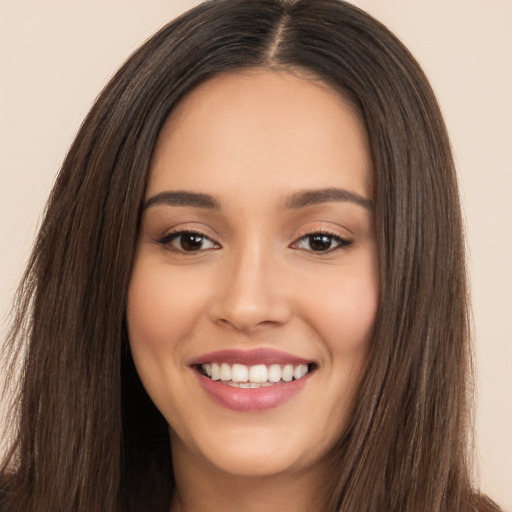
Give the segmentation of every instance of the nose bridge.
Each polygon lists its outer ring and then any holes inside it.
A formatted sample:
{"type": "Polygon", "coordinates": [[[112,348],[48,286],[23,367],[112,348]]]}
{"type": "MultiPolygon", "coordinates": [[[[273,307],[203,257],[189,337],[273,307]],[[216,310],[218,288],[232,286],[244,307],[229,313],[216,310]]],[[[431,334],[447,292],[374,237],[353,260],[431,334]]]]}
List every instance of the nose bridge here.
{"type": "Polygon", "coordinates": [[[287,301],[285,291],[281,285],[282,270],[279,263],[279,259],[267,237],[253,235],[235,248],[227,255],[220,280],[222,283],[213,308],[215,320],[229,324],[238,330],[249,331],[261,325],[278,324],[286,322],[290,313],[290,306],[287,301]]]}

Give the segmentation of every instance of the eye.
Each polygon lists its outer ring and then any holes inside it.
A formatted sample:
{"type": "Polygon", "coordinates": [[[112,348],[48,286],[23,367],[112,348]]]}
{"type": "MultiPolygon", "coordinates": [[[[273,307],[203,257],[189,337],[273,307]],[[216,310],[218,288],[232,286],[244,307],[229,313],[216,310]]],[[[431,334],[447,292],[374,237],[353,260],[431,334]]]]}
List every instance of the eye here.
{"type": "Polygon", "coordinates": [[[337,235],[329,233],[318,232],[316,233],[311,233],[302,237],[291,245],[293,246],[291,247],[319,253],[327,253],[341,248],[345,248],[351,245],[354,242],[342,238],[337,235]]]}
{"type": "Polygon", "coordinates": [[[217,248],[219,248],[219,245],[202,233],[191,231],[178,231],[166,235],[157,241],[167,249],[179,252],[197,252],[217,248]]]}

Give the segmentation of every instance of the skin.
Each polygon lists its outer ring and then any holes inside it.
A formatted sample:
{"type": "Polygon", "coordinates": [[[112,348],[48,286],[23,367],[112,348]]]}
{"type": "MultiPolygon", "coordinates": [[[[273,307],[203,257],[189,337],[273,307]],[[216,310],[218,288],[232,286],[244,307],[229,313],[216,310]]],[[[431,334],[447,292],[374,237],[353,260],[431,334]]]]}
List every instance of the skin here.
{"type": "Polygon", "coordinates": [[[329,479],[332,448],[347,427],[372,338],[379,296],[377,255],[372,208],[372,172],[366,130],[350,104],[322,82],[309,76],[258,69],[219,75],[198,86],[174,110],[163,127],[152,158],[141,230],[129,292],[127,314],[131,348],[138,373],[150,396],[169,423],[177,489],[172,511],[289,510],[321,510],[322,485],[329,479]],[[281,405],[262,411],[233,411],[212,400],[199,383],[197,373],[187,362],[205,353],[229,348],[241,349],[272,348],[315,362],[316,368],[301,391],[281,405]],[[168,204],[153,197],[169,191],[188,191],[212,196],[220,208],[168,204]],[[289,208],[289,197],[306,191],[335,188],[350,192],[355,197],[320,198],[318,203],[289,208]],[[170,233],[190,230],[203,234],[194,250],[184,251],[184,236],[161,240],[170,233]],[[326,232],[328,251],[313,250],[308,234],[326,232]],[[351,242],[348,247],[339,244],[338,238],[351,242]]]}

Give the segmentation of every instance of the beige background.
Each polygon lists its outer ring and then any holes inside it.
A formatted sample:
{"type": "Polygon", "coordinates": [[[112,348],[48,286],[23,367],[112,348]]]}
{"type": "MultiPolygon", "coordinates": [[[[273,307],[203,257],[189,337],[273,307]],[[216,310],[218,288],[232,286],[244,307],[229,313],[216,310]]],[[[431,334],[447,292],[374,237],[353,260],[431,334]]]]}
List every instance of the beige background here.
{"type": "MultiPolygon", "coordinates": [[[[478,374],[477,444],[482,487],[512,512],[512,341],[510,324],[512,316],[512,150],[512,0],[357,0],[357,4],[385,23],[406,43],[422,64],[438,95],[451,134],[460,176],[467,227],[473,294],[478,374]]],[[[110,75],[133,50],[166,21],[198,2],[191,0],[73,0],[0,0],[0,290],[1,340],[6,330],[8,306],[25,263],[45,201],[65,152],[92,102],[110,75]]]]}

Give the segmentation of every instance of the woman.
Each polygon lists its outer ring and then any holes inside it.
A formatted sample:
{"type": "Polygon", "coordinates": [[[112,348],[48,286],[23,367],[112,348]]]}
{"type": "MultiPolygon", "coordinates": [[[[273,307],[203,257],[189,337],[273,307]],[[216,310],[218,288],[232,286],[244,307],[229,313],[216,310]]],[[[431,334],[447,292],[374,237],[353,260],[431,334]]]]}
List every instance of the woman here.
{"type": "Polygon", "coordinates": [[[21,354],[22,340],[29,340],[20,390],[17,436],[4,463],[3,507],[8,511],[188,510],[457,511],[498,509],[472,489],[465,442],[468,428],[469,335],[462,230],[454,169],[444,124],[426,79],[409,53],[386,28],[354,7],[337,1],[221,0],[202,4],[161,30],[126,62],[97,100],[71,148],[54,189],[20,293],[20,307],[11,338],[13,353],[21,354]]]}

